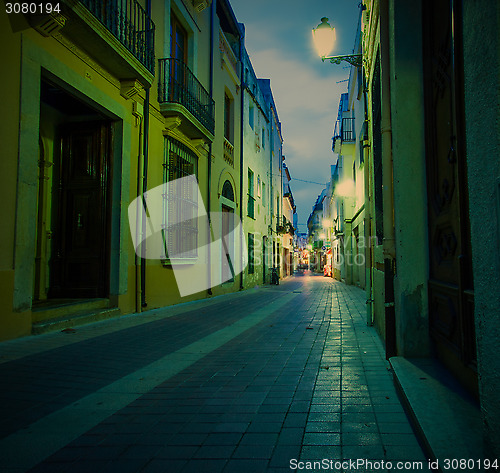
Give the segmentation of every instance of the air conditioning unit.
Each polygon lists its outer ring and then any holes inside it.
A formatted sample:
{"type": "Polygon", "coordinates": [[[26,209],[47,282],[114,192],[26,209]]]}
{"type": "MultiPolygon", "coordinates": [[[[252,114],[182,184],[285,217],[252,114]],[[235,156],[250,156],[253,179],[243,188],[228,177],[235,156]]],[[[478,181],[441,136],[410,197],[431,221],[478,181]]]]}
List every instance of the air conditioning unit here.
{"type": "Polygon", "coordinates": [[[197,12],[201,12],[206,8],[210,6],[211,2],[211,0],[193,0],[193,5],[197,12]]]}

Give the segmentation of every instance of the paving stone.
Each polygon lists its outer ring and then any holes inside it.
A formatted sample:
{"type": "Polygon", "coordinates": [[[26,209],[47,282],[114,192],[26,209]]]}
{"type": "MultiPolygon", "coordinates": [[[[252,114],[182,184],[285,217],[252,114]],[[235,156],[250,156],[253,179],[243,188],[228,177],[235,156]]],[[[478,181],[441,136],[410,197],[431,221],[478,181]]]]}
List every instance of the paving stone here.
{"type": "Polygon", "coordinates": [[[342,445],[342,453],[344,458],[355,459],[364,459],[383,460],[385,457],[384,449],[381,444],[365,445],[357,445],[352,445],[354,446],[346,445],[342,445]]]}
{"type": "MultiPolygon", "coordinates": [[[[98,471],[108,473],[137,473],[141,471],[147,465],[147,460],[139,459],[116,459],[107,463],[98,470],[98,471]]],[[[73,466],[71,471],[81,471],[84,472],[95,471],[97,470],[89,470],[87,465],[85,465],[81,462],[79,462],[74,465],[75,469],[73,470],[73,466]],[[81,467],[81,470],[78,468],[81,467]]]]}
{"type": "Polygon", "coordinates": [[[300,456],[300,460],[317,460],[330,459],[335,460],[341,458],[341,446],[303,446],[301,452],[300,456]]]}
{"type": "Polygon", "coordinates": [[[387,458],[392,460],[413,461],[423,461],[427,462],[427,459],[418,444],[411,446],[395,446],[389,445],[385,447],[387,458]]]}
{"type": "Polygon", "coordinates": [[[340,433],[324,432],[313,432],[315,433],[306,432],[304,438],[303,445],[321,445],[325,446],[332,445],[341,445],[341,437],[340,433]]]}
{"type": "MultiPolygon", "coordinates": [[[[177,460],[167,459],[169,460],[161,459],[153,459],[147,463],[142,471],[145,473],[163,473],[167,472],[172,473],[179,473],[187,465],[188,461],[182,460],[177,460]]],[[[97,470],[88,470],[91,471],[99,471],[97,470]]]]}
{"type": "Polygon", "coordinates": [[[205,439],[203,443],[205,445],[232,445],[236,446],[240,441],[242,437],[242,433],[213,433],[208,435],[205,439]]]}
{"type": "Polygon", "coordinates": [[[378,433],[370,432],[343,432],[342,437],[342,445],[347,446],[360,446],[381,445],[381,438],[378,433]]]}
{"type": "Polygon", "coordinates": [[[251,422],[246,432],[265,433],[269,432],[278,433],[281,431],[283,424],[282,422],[251,422]]]}
{"type": "Polygon", "coordinates": [[[337,417],[337,419],[331,419],[331,418],[327,421],[309,421],[306,425],[306,432],[319,432],[330,433],[341,432],[341,428],[340,417],[337,417]]]}
{"type": "MultiPolygon", "coordinates": [[[[227,463],[227,460],[199,459],[193,459],[183,465],[182,469],[182,473],[199,473],[204,472],[217,473],[222,472],[227,463]]],[[[170,470],[167,466],[167,469],[163,469],[162,473],[170,472],[170,470]]]]}
{"type": "Polygon", "coordinates": [[[382,432],[381,439],[384,446],[407,446],[418,447],[418,441],[413,433],[391,433],[387,434],[382,432]]]}
{"type": "Polygon", "coordinates": [[[230,459],[227,463],[223,471],[225,473],[263,473],[267,471],[268,460],[259,460],[237,459],[230,459]]]}
{"type": "Polygon", "coordinates": [[[246,433],[241,440],[240,445],[265,445],[274,444],[278,438],[278,434],[274,433],[246,433]]]}
{"type": "Polygon", "coordinates": [[[200,448],[196,446],[166,446],[160,448],[157,452],[154,457],[161,459],[184,460],[188,460],[194,457],[195,452],[200,448]]]}
{"type": "Polygon", "coordinates": [[[235,451],[235,447],[232,445],[202,445],[196,452],[193,458],[208,459],[225,459],[230,458],[234,451],[235,451]]]}
{"type": "Polygon", "coordinates": [[[302,442],[304,434],[304,428],[283,428],[280,433],[277,441],[277,445],[300,446],[302,442]]]}
{"type": "MultiPolygon", "coordinates": [[[[156,454],[160,449],[160,446],[146,445],[130,445],[125,451],[124,450],[120,456],[125,459],[147,459],[154,458],[156,454]]],[[[89,456],[92,457],[92,455],[89,456]]]]}
{"type": "Polygon", "coordinates": [[[232,458],[255,459],[270,459],[272,455],[274,448],[274,444],[269,444],[265,445],[241,445],[237,447],[232,456],[232,458]]]}
{"type": "Polygon", "coordinates": [[[358,423],[360,422],[352,423],[348,423],[344,422],[341,427],[343,433],[347,433],[370,432],[379,432],[379,425],[374,422],[370,422],[358,423]]]}
{"type": "Polygon", "coordinates": [[[307,421],[307,417],[308,417],[306,413],[289,413],[286,417],[283,426],[286,427],[303,427],[305,426],[307,421]]]}

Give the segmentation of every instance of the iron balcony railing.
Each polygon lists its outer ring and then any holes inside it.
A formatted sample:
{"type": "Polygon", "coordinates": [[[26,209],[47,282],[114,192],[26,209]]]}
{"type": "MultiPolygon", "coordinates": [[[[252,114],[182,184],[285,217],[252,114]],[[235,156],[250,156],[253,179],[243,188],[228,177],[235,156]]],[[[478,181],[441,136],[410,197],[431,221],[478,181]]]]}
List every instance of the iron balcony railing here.
{"type": "Polygon", "coordinates": [[[161,103],[177,103],[183,105],[212,135],[215,129],[214,108],[214,101],[206,90],[182,60],[171,58],[164,58],[159,60],[159,86],[158,91],[159,95],[158,100],[161,103]]]}
{"type": "Polygon", "coordinates": [[[278,234],[282,234],[286,233],[286,217],[284,216],[277,216],[276,231],[278,234]]]}
{"type": "Polygon", "coordinates": [[[135,0],[80,0],[81,4],[85,6],[131,53],[135,57],[152,73],[154,74],[155,63],[154,58],[154,48],[155,26],[151,18],[140,4],[135,0]]]}
{"type": "Polygon", "coordinates": [[[353,141],[355,140],[354,131],[354,118],[343,118],[342,121],[342,140],[345,141],[353,141]]]}
{"type": "Polygon", "coordinates": [[[341,139],[342,142],[350,142],[355,141],[354,126],[354,118],[342,118],[342,121],[337,121],[335,125],[334,136],[334,141],[337,139],[341,139]]]}

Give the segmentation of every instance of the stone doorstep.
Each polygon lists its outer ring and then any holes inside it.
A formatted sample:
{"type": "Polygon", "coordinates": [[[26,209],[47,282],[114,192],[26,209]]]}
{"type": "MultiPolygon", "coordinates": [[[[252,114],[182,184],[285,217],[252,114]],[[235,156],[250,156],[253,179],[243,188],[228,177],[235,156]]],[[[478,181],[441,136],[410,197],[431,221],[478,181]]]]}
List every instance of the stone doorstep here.
{"type": "Polygon", "coordinates": [[[115,317],[122,316],[121,312],[119,308],[105,308],[97,310],[87,310],[82,312],[69,314],[57,317],[46,319],[32,324],[32,334],[37,335],[50,332],[67,329],[115,317]]]}
{"type": "MultiPolygon", "coordinates": [[[[417,434],[420,438],[427,453],[432,460],[439,459],[439,471],[445,472],[443,459],[482,459],[484,454],[482,424],[479,405],[449,373],[434,359],[406,359],[402,357],[393,357],[389,360],[393,370],[395,383],[414,425],[417,434]]],[[[470,471],[484,471],[475,469],[470,471]]]]}

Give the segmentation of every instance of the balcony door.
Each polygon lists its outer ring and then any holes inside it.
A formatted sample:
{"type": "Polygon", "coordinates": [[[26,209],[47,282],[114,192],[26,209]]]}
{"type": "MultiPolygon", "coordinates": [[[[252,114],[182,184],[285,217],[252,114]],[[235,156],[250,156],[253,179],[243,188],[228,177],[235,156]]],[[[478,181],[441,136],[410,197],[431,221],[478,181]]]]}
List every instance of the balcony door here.
{"type": "Polygon", "coordinates": [[[172,12],[171,16],[170,33],[170,56],[172,60],[170,61],[169,92],[169,101],[177,103],[185,103],[184,98],[187,91],[187,77],[186,73],[187,55],[187,39],[188,37],[186,29],[182,26],[176,16],[172,12]]]}
{"type": "Polygon", "coordinates": [[[429,233],[429,312],[430,334],[435,354],[452,373],[473,392],[477,392],[476,357],[474,315],[474,298],[469,219],[463,100],[464,93],[462,80],[463,58],[461,46],[462,40],[460,3],[452,0],[436,2],[429,0],[425,2],[424,27],[426,69],[426,153],[429,233]]]}
{"type": "Polygon", "coordinates": [[[235,203],[234,190],[232,185],[227,179],[223,186],[221,196],[223,198],[223,202],[221,206],[222,216],[222,237],[221,241],[223,258],[221,264],[221,282],[233,282],[235,274],[233,261],[231,255],[234,255],[234,245],[235,247],[234,237],[232,233],[235,228],[235,203]]]}

